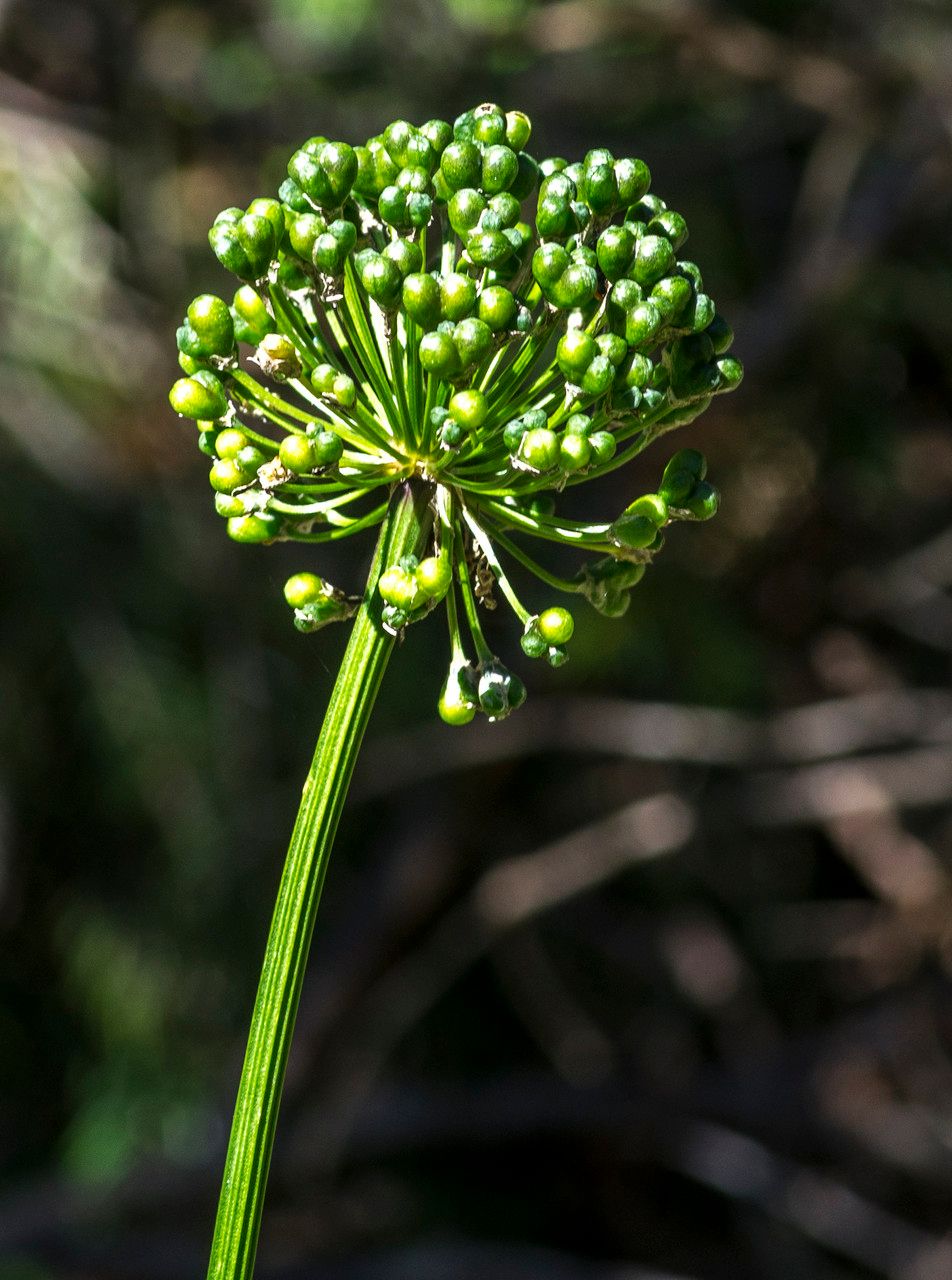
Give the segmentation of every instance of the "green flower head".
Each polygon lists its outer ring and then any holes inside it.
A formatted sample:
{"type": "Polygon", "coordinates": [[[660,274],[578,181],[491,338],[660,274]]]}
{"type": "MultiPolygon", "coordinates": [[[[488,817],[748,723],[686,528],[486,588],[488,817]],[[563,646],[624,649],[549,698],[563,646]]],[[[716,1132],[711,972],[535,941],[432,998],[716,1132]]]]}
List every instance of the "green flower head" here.
{"type": "MultiPolygon", "coordinates": [[[[506,568],[517,564],[558,592],[580,595],[604,615],[619,617],[672,522],[708,519],[718,506],[700,453],[682,449],[665,466],[658,487],[609,520],[575,521],[557,514],[555,495],[625,465],[658,436],[692,421],[720,394],[738,386],[743,368],[728,352],[734,335],[705,290],[698,266],[680,256],[688,234],[684,218],[651,192],[646,163],[593,149],[581,161],[537,160],[526,150],[532,128],[526,114],[485,103],[449,122],[394,123],[359,147],[314,136],[292,155],[278,195],[219,213],[208,237],[219,262],[242,281],[231,302],[206,294],[191,303],[177,335],[182,376],[169,393],[174,410],[197,423],[218,511],[235,541],[322,543],[344,538],[382,522],[397,485],[425,486],[432,515],[428,545],[384,568],[377,582],[384,626],[396,635],[443,603],[449,620],[451,659],[438,706],[448,722],[503,718],[525,698],[524,684],[491,651],[480,625],[480,609],[503,597],[517,616],[524,654],[561,665],[575,623],[559,603],[533,615],[520,601],[506,568]],[[571,545],[585,558],[574,578],[559,578],[537,560],[534,544],[571,545]]],[[[284,590],[298,629],[308,632],[350,615],[359,602],[307,570],[291,577],[284,590]]]]}

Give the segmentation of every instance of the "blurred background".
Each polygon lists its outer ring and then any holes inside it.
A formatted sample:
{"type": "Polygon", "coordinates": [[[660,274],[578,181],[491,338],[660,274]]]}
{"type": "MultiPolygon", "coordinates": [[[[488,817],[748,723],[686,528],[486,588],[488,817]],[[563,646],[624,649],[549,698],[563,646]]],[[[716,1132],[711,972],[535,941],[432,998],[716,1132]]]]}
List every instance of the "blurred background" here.
{"type": "MultiPolygon", "coordinates": [[[[579,156],[596,143],[646,158],[663,198],[686,215],[706,282],[735,329],[748,380],[678,439],[706,451],[723,510],[711,525],[676,529],[620,622],[581,612],[568,668],[525,670],[531,701],[506,725],[448,729],[434,715],[446,662],[440,626],[414,628],[392,665],[332,861],[288,1081],[259,1258],[262,1280],[946,1280],[952,1272],[952,758],[952,16],[944,0],[204,0],[5,0],[0,6],[0,904],[0,1277],[4,1280],[180,1280],[203,1274],[246,1027],[285,841],[345,633],[295,634],[280,592],[287,572],[311,567],[352,588],[361,582],[372,538],[326,552],[229,544],[214,513],[194,430],[168,411],[176,325],[194,293],[230,287],[205,242],[215,212],[274,190],[293,146],[316,131],[358,142],[400,115],[419,122],[490,99],[531,113],[534,153],[579,156]]],[[[669,452],[662,444],[595,498],[601,513],[654,486],[669,452]]],[[[501,614],[488,620],[500,654],[518,656],[516,631],[501,614]]]]}

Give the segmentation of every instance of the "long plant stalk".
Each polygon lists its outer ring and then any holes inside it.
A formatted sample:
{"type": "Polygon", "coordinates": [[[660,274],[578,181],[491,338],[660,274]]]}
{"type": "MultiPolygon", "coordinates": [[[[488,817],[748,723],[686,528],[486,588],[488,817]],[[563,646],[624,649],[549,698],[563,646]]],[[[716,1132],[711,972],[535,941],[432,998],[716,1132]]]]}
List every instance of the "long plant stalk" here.
{"type": "MultiPolygon", "coordinates": [[[[447,724],[502,720],[523,703],[526,686],[492,651],[476,605],[493,605],[495,585],[519,622],[522,654],[561,667],[576,623],[567,609],[554,604],[532,613],[506,571],[508,558],[552,589],[583,597],[605,617],[620,618],[671,524],[710,519],[719,504],[703,455],[691,447],[678,451],[663,469],[657,491],[638,496],[619,514],[583,522],[555,512],[556,494],[622,467],[659,435],[694,421],[717,395],[737,388],[744,369],[729,352],[734,334],[704,289],[698,265],[677,256],[689,233],[684,218],[652,191],[645,161],[595,147],[578,163],[530,156],[531,121],[523,112],[485,102],[449,121],[394,122],[359,147],[314,136],[292,155],[277,195],[222,210],[208,233],[217,261],[242,282],[231,305],[212,293],[194,298],[175,334],[182,373],[168,394],[174,411],[196,423],[217,510],[234,542],[325,544],[383,524],[365,595],[335,686],[305,788],[278,896],[243,1068],[211,1255],[209,1280],[250,1280],[287,1059],[327,861],[356,757],[396,635],[444,604],[452,650],[437,708],[447,724]],[[584,553],[586,560],[569,579],[551,572],[522,544],[526,538],[584,553]]],[[[283,591],[298,630],[309,633],[350,617],[353,606],[345,594],[307,567],[289,577],[283,591]]]]}
{"type": "Polygon", "coordinates": [[[406,484],[394,495],[378,540],[365,599],[358,612],[337,677],[305,785],[280,884],[261,975],[238,1092],[209,1263],[208,1280],[250,1280],[253,1271],[266,1185],[286,1068],[312,934],[329,856],[355,763],[394,642],[380,624],[381,602],[376,585],[383,567],[419,550],[432,519],[424,487],[406,484]]]}

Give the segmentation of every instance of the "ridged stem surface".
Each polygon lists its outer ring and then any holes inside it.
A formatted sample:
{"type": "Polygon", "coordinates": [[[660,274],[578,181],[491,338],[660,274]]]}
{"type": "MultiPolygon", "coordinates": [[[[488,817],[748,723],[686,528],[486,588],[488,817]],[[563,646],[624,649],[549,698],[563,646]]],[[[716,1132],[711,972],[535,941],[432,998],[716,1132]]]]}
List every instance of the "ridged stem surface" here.
{"type": "Polygon", "coordinates": [[[376,586],[381,571],[404,555],[419,552],[431,520],[427,492],[420,486],[405,484],[395,493],[377,543],[364,602],[356,615],[305,784],[280,883],[260,979],[239,1086],[209,1264],[208,1280],[250,1280],[253,1272],[267,1180],[286,1069],[313,930],[330,852],[360,747],[394,642],[380,624],[381,602],[376,586]]]}

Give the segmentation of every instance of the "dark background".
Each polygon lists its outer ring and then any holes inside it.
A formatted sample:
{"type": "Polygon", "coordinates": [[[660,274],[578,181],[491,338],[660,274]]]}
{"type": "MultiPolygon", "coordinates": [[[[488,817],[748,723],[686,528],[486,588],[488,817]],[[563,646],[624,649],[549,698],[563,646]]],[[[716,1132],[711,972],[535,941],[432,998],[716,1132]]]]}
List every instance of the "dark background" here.
{"type": "MultiPolygon", "coordinates": [[[[229,287],[204,238],[216,210],[273,191],[292,147],[316,131],[358,142],[400,115],[419,121],[492,99],[533,116],[533,152],[577,156],[597,143],[648,160],[659,192],[686,215],[707,284],[734,325],[748,380],[680,437],[706,451],[723,510],[711,525],[676,529],[621,622],[579,608],[571,664],[557,673],[519,662],[515,624],[495,615],[491,640],[527,677],[531,701],[507,725],[448,730],[434,716],[446,659],[438,623],[413,629],[391,667],[329,875],[288,1083],[260,1252],[260,1276],[328,1280],[946,1280],[952,1272],[952,699],[947,689],[952,641],[952,17],[944,0],[733,1],[247,0],[197,4],[7,0],[0,12],[0,1270],[2,1280],[183,1280],[203,1274],[228,1122],[278,868],[344,634],[296,635],[280,594],[287,571],[310,566],[357,587],[373,539],[326,553],[230,545],[212,508],[204,461],[164,398],[176,371],[173,329],[194,293],[229,287]]],[[[600,519],[655,482],[669,451],[663,446],[586,498],[600,519]]]]}

